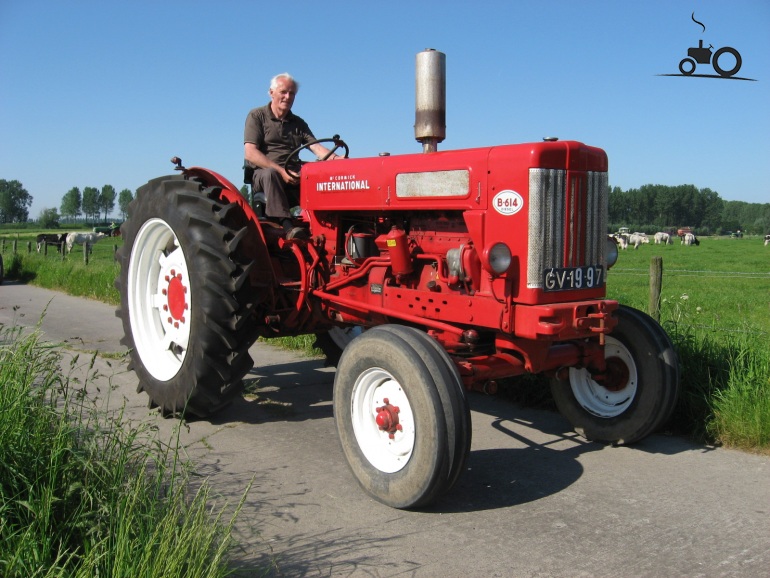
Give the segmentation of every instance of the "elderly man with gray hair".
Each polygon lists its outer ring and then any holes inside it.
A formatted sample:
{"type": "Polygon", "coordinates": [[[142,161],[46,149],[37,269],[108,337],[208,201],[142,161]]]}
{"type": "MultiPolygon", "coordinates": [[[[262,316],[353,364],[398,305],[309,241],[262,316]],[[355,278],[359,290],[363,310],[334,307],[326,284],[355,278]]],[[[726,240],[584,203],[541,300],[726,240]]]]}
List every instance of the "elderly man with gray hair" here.
{"type": "MultiPolygon", "coordinates": [[[[270,101],[267,105],[252,109],[247,116],[244,133],[244,156],[247,168],[253,169],[252,184],[254,190],[263,191],[266,198],[265,214],[270,219],[281,224],[288,238],[307,237],[307,229],[294,227],[290,209],[299,204],[299,185],[297,175],[299,171],[299,158],[295,166],[284,166],[290,153],[299,147],[316,140],[307,123],[291,111],[299,86],[296,80],[288,73],[281,73],[272,78],[269,90],[270,101]]],[[[329,159],[341,158],[318,142],[308,147],[319,158],[328,155],[329,159]]]]}

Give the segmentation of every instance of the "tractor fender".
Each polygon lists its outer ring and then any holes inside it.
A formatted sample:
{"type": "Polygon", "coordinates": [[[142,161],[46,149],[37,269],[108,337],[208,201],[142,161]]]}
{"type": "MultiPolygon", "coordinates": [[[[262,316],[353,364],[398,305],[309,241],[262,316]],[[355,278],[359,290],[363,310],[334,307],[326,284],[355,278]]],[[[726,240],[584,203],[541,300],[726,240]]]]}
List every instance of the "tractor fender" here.
{"type": "Polygon", "coordinates": [[[221,187],[220,195],[224,201],[237,204],[245,217],[250,222],[249,233],[260,240],[249,244],[251,248],[257,266],[253,269],[254,273],[252,281],[259,281],[263,282],[267,280],[270,285],[277,285],[277,273],[273,267],[264,230],[258,216],[237,187],[225,177],[211,170],[200,167],[183,168],[183,174],[190,179],[195,179],[203,183],[207,187],[221,187]]]}
{"type": "Polygon", "coordinates": [[[249,204],[247,200],[233,183],[223,176],[215,172],[205,168],[199,167],[192,167],[183,170],[186,177],[199,179],[205,186],[218,186],[222,187],[222,196],[230,202],[236,203],[240,205],[248,218],[256,223],[258,219],[257,215],[249,204]]]}

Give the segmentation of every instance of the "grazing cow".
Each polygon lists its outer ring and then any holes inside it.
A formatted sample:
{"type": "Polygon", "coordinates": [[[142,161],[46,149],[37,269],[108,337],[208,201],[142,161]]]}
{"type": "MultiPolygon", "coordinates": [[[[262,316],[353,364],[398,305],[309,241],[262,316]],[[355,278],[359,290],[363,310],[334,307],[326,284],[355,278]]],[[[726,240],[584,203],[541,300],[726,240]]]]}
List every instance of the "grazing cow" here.
{"type": "Polygon", "coordinates": [[[682,243],[687,246],[696,245],[696,246],[700,244],[699,241],[695,235],[691,233],[688,233],[684,235],[682,243]]]}
{"type": "Polygon", "coordinates": [[[671,244],[670,234],[663,232],[657,232],[654,236],[654,243],[657,244],[665,244],[663,245],[671,244]]]}
{"type": "Polygon", "coordinates": [[[75,244],[81,245],[88,243],[90,250],[92,250],[93,245],[101,239],[107,236],[103,233],[80,233],[74,232],[72,233],[68,233],[66,237],[66,242],[67,252],[71,253],[72,249],[75,244]]]}
{"type": "Polygon", "coordinates": [[[638,249],[640,244],[649,244],[649,239],[645,233],[634,232],[629,236],[628,241],[629,244],[634,246],[634,249],[638,249]]]}
{"type": "Polygon", "coordinates": [[[770,245],[770,235],[765,235],[764,242],[764,246],[766,246],[770,245]]]}
{"type": "Polygon", "coordinates": [[[625,234],[615,234],[611,236],[616,242],[620,249],[626,250],[628,246],[628,236],[625,234]]]}
{"type": "Polygon", "coordinates": [[[53,245],[57,246],[57,250],[61,251],[62,244],[65,242],[67,234],[41,234],[37,235],[36,240],[37,248],[37,252],[40,253],[42,248],[46,245],[53,245]]]}

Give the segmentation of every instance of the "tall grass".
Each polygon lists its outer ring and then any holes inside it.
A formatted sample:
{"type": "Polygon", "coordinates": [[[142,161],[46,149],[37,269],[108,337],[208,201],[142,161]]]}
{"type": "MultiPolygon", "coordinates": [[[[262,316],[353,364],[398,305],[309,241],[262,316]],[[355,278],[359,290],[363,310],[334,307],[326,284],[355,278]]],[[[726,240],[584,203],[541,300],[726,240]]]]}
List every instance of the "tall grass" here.
{"type": "Polygon", "coordinates": [[[731,367],[726,388],[715,392],[712,398],[713,417],[708,424],[708,430],[714,437],[727,445],[746,448],[766,448],[770,447],[770,378],[770,355],[762,355],[756,350],[745,348],[729,363],[731,367]]]}
{"type": "Polygon", "coordinates": [[[195,491],[191,490],[189,464],[180,460],[175,444],[161,443],[149,424],[132,425],[119,410],[110,414],[100,411],[87,391],[89,382],[77,384],[62,375],[60,353],[43,345],[36,334],[23,335],[19,329],[1,328],[0,333],[0,545],[0,575],[6,578],[54,577],[217,577],[229,575],[226,556],[232,545],[231,531],[243,499],[226,520],[225,507],[213,508],[211,489],[205,482],[195,491]]]}

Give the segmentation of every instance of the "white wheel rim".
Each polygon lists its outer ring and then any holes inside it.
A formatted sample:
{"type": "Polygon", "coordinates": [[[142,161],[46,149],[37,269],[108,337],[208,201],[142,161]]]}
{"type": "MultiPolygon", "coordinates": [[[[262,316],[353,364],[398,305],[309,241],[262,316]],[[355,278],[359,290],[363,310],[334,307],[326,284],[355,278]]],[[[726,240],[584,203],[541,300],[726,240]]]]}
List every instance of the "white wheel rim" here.
{"type": "Polygon", "coordinates": [[[628,370],[628,380],[622,389],[608,389],[593,380],[587,370],[583,369],[570,368],[569,377],[572,390],[576,400],[583,409],[596,416],[603,418],[614,418],[626,411],[632,403],[636,395],[638,382],[638,374],[636,365],[628,349],[619,341],[611,336],[607,336],[605,344],[605,359],[617,358],[625,364],[628,370]]]}
{"type": "Polygon", "coordinates": [[[137,235],[131,252],[127,284],[129,315],[135,348],[146,370],[157,380],[167,381],[177,374],[185,358],[190,338],[190,306],[189,275],[184,253],[171,227],[162,219],[150,219],[142,225],[137,235]],[[175,247],[169,254],[165,254],[169,247],[175,247]]]}
{"type": "Polygon", "coordinates": [[[389,372],[379,368],[371,368],[359,375],[353,388],[351,414],[353,428],[357,442],[367,460],[378,470],[385,473],[395,473],[405,467],[413,453],[415,441],[415,425],[413,413],[407,397],[400,384],[389,372]],[[397,407],[400,429],[392,433],[381,430],[376,421],[379,409],[387,404],[397,407]]]}

